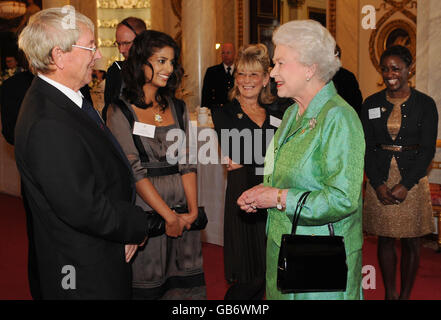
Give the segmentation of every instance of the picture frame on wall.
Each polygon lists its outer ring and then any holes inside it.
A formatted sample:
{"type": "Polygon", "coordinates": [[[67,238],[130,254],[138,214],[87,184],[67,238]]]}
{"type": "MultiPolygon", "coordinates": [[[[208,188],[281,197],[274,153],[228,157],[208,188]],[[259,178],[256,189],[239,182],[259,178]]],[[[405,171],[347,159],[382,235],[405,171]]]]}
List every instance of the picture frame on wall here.
{"type": "Polygon", "coordinates": [[[273,33],[277,27],[277,25],[262,24],[258,24],[257,27],[257,33],[258,43],[260,43],[265,44],[268,49],[269,56],[272,57],[274,52],[274,45],[272,41],[272,37],[273,33]]]}
{"type": "Polygon", "coordinates": [[[313,7],[307,7],[308,17],[309,19],[314,20],[320,22],[326,29],[327,25],[327,20],[326,9],[317,8],[313,7]]]}
{"type": "Polygon", "coordinates": [[[401,45],[407,47],[411,53],[414,61],[410,69],[411,74],[409,78],[411,78],[415,75],[416,69],[416,24],[411,20],[395,19],[379,25],[377,29],[372,32],[370,42],[370,56],[373,64],[379,73],[381,73],[379,62],[381,56],[386,49],[394,45],[401,45]]]}

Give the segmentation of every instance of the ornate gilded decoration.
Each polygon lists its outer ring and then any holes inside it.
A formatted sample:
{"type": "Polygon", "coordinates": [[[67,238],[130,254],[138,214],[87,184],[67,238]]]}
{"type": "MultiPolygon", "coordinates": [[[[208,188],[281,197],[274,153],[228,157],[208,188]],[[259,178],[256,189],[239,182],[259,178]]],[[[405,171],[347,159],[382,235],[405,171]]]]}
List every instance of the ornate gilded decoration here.
{"type": "Polygon", "coordinates": [[[290,6],[294,8],[298,8],[302,6],[305,2],[305,0],[289,0],[287,1],[289,5],[290,6]]]}
{"type": "Polygon", "coordinates": [[[104,39],[98,38],[98,44],[97,42],[99,48],[104,47],[116,47],[115,40],[116,39],[104,39]]]}
{"type": "Polygon", "coordinates": [[[118,26],[119,20],[117,19],[105,20],[97,19],[97,27],[100,28],[116,28],[117,24],[118,26]]]}
{"type": "MultiPolygon", "coordinates": [[[[116,28],[117,26],[120,22],[118,19],[105,20],[97,19],[97,27],[100,28],[116,28]]],[[[147,29],[150,29],[151,27],[151,21],[149,20],[144,20],[145,24],[146,22],[147,29]]]]}
{"type": "Polygon", "coordinates": [[[110,9],[122,9],[135,8],[139,9],[146,8],[150,8],[151,4],[150,0],[97,0],[97,8],[110,9]]]}
{"type": "Polygon", "coordinates": [[[336,38],[336,0],[329,0],[328,3],[328,16],[327,14],[328,19],[327,23],[328,27],[328,29],[334,38],[336,38]]]}
{"type": "MultiPolygon", "coordinates": [[[[376,29],[372,31],[369,42],[369,50],[371,61],[378,72],[381,73],[379,62],[380,57],[386,48],[392,45],[400,44],[408,48],[413,56],[413,60],[416,61],[416,15],[409,10],[417,7],[417,4],[415,0],[404,0],[400,1],[392,0],[386,0],[375,10],[379,11],[382,9],[387,10],[385,14],[379,19],[376,25],[376,29]],[[394,14],[400,12],[406,16],[409,20],[398,19],[392,20],[390,19],[394,14]]],[[[409,79],[415,75],[415,62],[410,71],[411,73],[409,79]]]]}
{"type": "Polygon", "coordinates": [[[243,46],[244,33],[244,29],[243,10],[244,12],[243,0],[237,0],[237,22],[238,20],[237,30],[238,34],[237,35],[237,47],[239,48],[243,46]]]}

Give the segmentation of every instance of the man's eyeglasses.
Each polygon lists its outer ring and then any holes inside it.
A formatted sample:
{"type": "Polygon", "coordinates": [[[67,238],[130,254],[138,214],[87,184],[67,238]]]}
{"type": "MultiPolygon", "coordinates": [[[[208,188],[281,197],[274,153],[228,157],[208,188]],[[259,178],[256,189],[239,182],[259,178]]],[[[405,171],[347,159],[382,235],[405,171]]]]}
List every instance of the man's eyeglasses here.
{"type": "Polygon", "coordinates": [[[96,53],[97,49],[97,47],[88,47],[77,45],[72,45],[72,47],[75,47],[83,49],[90,51],[94,54],[96,53]]]}

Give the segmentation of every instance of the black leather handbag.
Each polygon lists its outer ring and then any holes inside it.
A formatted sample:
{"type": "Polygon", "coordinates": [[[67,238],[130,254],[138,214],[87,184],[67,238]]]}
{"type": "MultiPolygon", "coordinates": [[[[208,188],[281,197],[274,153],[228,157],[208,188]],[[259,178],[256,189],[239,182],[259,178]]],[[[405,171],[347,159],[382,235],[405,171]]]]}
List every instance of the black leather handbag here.
{"type": "Polygon", "coordinates": [[[296,235],[296,230],[301,211],[310,192],[305,192],[300,198],[294,213],[292,230],[291,234],[283,234],[282,236],[278,262],[277,285],[279,290],[284,293],[327,292],[342,291],[346,291],[347,277],[347,272],[346,255],[343,237],[339,236],[335,236],[332,224],[328,224],[330,236],[304,235],[296,235]]]}
{"type": "MultiPolygon", "coordinates": [[[[147,214],[149,214],[149,224],[147,228],[147,237],[154,237],[159,236],[165,233],[165,220],[155,211],[146,211],[147,214]]],[[[198,207],[198,216],[194,222],[193,222],[189,231],[198,230],[204,230],[208,222],[207,216],[205,212],[204,207],[198,207]]],[[[188,207],[174,207],[170,208],[177,213],[188,213],[188,207]]]]}

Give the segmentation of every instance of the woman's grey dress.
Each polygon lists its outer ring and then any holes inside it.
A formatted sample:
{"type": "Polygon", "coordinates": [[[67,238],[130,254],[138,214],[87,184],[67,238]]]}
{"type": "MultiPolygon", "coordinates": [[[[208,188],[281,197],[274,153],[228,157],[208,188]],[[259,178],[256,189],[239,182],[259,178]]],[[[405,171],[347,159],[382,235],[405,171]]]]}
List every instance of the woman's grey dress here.
{"type": "MultiPolygon", "coordinates": [[[[133,277],[133,295],[135,299],[206,299],[205,283],[202,262],[202,255],[200,235],[200,231],[185,231],[182,237],[176,238],[171,238],[165,235],[149,238],[145,246],[139,249],[132,263],[133,277]]],[[[154,139],[141,136],[142,143],[149,158],[149,163],[141,163],[138,151],[133,141],[132,130],[127,119],[119,108],[112,104],[108,111],[107,125],[121,145],[131,165],[136,182],[147,177],[148,167],[159,167],[167,165],[166,153],[168,148],[172,145],[176,148],[176,141],[167,141],[166,136],[170,129],[179,129],[179,124],[176,111],[172,101],[168,99],[175,122],[172,126],[156,127],[154,139]]],[[[196,164],[179,164],[179,173],[165,176],[148,177],[151,182],[169,207],[186,206],[186,199],[182,182],[181,175],[197,171],[196,164]]],[[[147,211],[153,209],[137,194],[136,204],[147,211]]],[[[188,115],[185,111],[183,115],[185,128],[188,138],[188,115]]],[[[130,104],[126,103],[135,120],[139,121],[130,104]]],[[[179,149],[185,153],[189,149],[182,143],[179,149]]]]}

